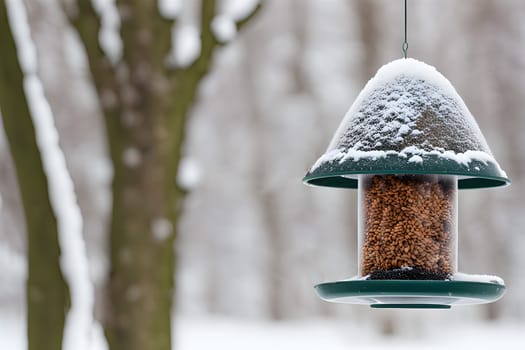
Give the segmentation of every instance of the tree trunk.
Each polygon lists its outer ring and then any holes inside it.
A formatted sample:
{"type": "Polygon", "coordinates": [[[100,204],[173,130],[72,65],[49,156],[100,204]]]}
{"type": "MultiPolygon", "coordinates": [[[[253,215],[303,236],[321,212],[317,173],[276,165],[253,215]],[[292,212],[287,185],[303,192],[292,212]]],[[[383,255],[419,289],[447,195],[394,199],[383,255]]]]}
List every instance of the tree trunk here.
{"type": "Polygon", "coordinates": [[[15,166],[23,204],[28,236],[28,271],[27,292],[28,350],[56,350],[61,348],[65,318],[69,305],[69,293],[59,265],[60,251],[59,247],[57,221],[49,199],[48,184],[36,140],[35,131],[32,121],[23,86],[24,76],[17,58],[16,46],[9,25],[5,2],[0,0],[0,73],[0,105],[4,127],[15,166]]]}
{"type": "MultiPolygon", "coordinates": [[[[77,11],[69,11],[65,8],[85,47],[92,76],[103,110],[114,173],[112,188],[113,200],[110,234],[110,273],[107,289],[106,311],[104,326],[111,350],[128,350],[171,349],[171,316],[174,279],[174,244],[177,221],[185,193],[177,186],[176,179],[189,109],[194,102],[199,83],[209,70],[214,50],[220,43],[214,35],[211,26],[215,13],[215,0],[203,0],[201,8],[201,53],[190,66],[183,68],[169,68],[165,63],[170,50],[172,22],[159,15],[157,1],[119,0],[117,4],[121,14],[122,57],[114,64],[110,63],[98,43],[100,19],[89,1],[77,2],[77,11]]],[[[255,12],[236,24],[239,29],[255,12]]]]}
{"type": "Polygon", "coordinates": [[[124,133],[113,131],[109,133],[114,169],[113,192],[113,208],[110,241],[110,257],[111,265],[108,292],[109,299],[108,312],[105,324],[109,343],[112,349],[171,349],[170,328],[171,304],[173,289],[174,263],[173,245],[174,239],[173,228],[176,224],[176,204],[179,198],[174,189],[175,177],[171,171],[178,160],[178,155],[171,155],[169,142],[158,133],[163,130],[158,116],[149,113],[141,114],[146,119],[157,121],[142,126],[135,137],[126,137],[124,133]],[[129,164],[135,162],[131,157],[137,157],[138,164],[129,164]]]}

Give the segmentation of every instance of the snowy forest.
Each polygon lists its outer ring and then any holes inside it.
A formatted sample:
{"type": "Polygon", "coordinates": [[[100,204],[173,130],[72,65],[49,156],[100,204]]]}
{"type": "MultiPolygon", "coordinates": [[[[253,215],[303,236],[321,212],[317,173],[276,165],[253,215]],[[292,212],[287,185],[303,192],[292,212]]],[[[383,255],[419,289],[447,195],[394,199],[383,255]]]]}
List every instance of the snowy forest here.
{"type": "Polygon", "coordinates": [[[0,0],[0,350],[145,350],[254,349],[383,348],[424,349],[464,347],[522,349],[525,314],[523,269],[525,265],[525,214],[525,2],[520,0],[408,0],[408,55],[436,67],[455,87],[476,119],[495,156],[513,182],[510,187],[459,192],[459,271],[502,276],[507,288],[504,298],[494,304],[454,307],[450,310],[373,310],[368,307],[328,303],[319,299],[312,287],[321,282],[347,279],[357,274],[357,191],[304,186],[301,178],[324,151],[342,119],[362,88],[381,66],[403,56],[403,0],[0,0]]]}

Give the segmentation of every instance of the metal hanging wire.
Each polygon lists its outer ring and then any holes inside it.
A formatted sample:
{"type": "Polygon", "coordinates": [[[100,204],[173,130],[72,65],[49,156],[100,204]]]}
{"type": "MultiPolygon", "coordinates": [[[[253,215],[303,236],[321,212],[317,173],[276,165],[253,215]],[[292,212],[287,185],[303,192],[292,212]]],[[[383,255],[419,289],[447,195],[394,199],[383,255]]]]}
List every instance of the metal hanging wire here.
{"type": "Polygon", "coordinates": [[[407,36],[407,0],[404,0],[404,41],[402,47],[403,54],[405,59],[407,58],[408,45],[407,36]]]}

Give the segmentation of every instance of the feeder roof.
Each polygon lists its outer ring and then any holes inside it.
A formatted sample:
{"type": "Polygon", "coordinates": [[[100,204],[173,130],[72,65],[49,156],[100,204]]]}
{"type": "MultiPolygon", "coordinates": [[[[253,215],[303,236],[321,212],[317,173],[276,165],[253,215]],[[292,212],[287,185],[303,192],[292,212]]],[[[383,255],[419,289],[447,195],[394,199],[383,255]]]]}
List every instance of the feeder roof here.
{"type": "Polygon", "coordinates": [[[457,175],[459,188],[473,188],[502,186],[510,182],[494,158],[474,118],[450,82],[432,66],[413,59],[399,59],[380,68],[375,77],[369,81],[345,116],[334,136],[325,154],[320,157],[305,176],[304,181],[309,184],[334,187],[357,188],[357,174],[434,174],[457,175]]]}

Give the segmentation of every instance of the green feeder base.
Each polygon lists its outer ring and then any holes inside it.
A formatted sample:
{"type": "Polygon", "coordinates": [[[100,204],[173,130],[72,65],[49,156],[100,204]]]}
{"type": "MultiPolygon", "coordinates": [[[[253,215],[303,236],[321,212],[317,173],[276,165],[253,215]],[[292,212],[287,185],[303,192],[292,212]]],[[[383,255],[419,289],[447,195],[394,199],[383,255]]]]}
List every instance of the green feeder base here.
{"type": "Polygon", "coordinates": [[[324,283],[315,286],[318,295],[325,301],[340,303],[369,305],[373,308],[402,308],[425,309],[447,309],[454,305],[482,304],[496,301],[502,297],[505,291],[505,286],[498,283],[465,281],[435,280],[350,280],[324,283]]]}

